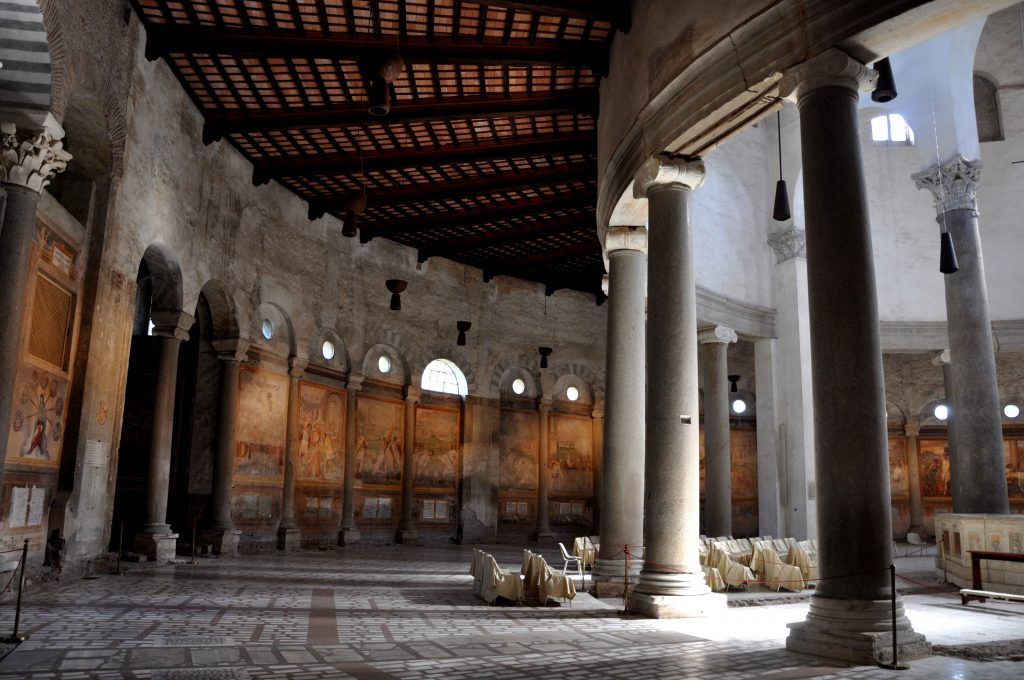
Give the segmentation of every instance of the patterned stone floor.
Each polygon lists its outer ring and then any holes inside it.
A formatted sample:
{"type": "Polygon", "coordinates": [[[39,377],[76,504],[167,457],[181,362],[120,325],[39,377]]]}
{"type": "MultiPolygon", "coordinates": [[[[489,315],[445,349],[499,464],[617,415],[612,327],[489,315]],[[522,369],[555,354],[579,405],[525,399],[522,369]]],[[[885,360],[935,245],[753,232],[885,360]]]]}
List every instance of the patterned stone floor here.
{"type": "MultiPolygon", "coordinates": [[[[909,671],[899,673],[794,654],[785,650],[786,623],[804,619],[808,604],[786,595],[773,605],[733,607],[715,620],[657,621],[619,614],[621,602],[596,600],[582,593],[571,606],[528,607],[490,606],[473,596],[468,571],[470,547],[365,547],[225,559],[205,559],[194,565],[134,567],[127,575],[78,580],[27,595],[21,626],[31,637],[0,661],[0,678],[228,679],[405,678],[469,679],[720,678],[725,680],[803,678],[1024,678],[1024,664],[1011,661],[978,662],[938,656],[912,663],[909,671]]],[[[1024,606],[997,602],[964,606],[953,595],[906,583],[915,593],[905,598],[913,626],[938,644],[974,644],[1024,638],[1024,606]]],[[[491,550],[505,567],[518,568],[521,553],[505,546],[491,550]]],[[[927,572],[929,559],[898,561],[902,573],[927,572]]],[[[0,631],[10,631],[14,605],[5,604],[0,615],[0,631]]]]}

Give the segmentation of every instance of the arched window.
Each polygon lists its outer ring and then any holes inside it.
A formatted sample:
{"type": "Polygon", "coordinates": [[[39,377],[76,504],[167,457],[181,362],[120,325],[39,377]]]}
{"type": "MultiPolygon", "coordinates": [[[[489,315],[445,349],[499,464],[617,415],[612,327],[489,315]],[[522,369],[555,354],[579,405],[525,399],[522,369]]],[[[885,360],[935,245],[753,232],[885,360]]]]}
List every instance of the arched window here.
{"type": "Polygon", "coordinates": [[[893,113],[875,117],[871,119],[871,129],[872,141],[876,144],[902,146],[914,146],[914,133],[901,115],[897,113],[893,113]]]}
{"type": "Polygon", "coordinates": [[[435,359],[426,366],[423,373],[421,383],[422,389],[464,396],[469,392],[466,380],[460,369],[452,362],[446,359],[435,359]]]}
{"type": "Polygon", "coordinates": [[[980,142],[1000,141],[1004,139],[999,112],[997,92],[997,86],[990,80],[976,73],[973,78],[974,101],[978,133],[980,142]]]}

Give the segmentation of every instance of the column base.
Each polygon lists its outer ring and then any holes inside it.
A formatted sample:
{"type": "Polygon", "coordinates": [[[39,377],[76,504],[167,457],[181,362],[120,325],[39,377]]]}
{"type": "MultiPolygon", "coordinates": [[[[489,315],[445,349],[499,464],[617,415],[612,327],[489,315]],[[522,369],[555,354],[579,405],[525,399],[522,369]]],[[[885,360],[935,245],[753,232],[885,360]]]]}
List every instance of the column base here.
{"type": "Polygon", "coordinates": [[[234,556],[238,554],[238,546],[240,539],[241,531],[232,528],[224,529],[217,529],[211,528],[202,532],[201,538],[202,542],[211,546],[211,551],[214,555],[225,556],[234,556]]]}
{"type": "Polygon", "coordinates": [[[133,545],[135,551],[146,555],[148,561],[165,562],[171,562],[175,559],[177,552],[177,539],[180,534],[168,532],[149,531],[163,526],[169,530],[169,525],[147,525],[141,533],[136,534],[133,545]]]}
{"type": "Polygon", "coordinates": [[[280,527],[277,534],[277,549],[284,551],[295,551],[301,549],[301,531],[296,527],[280,527]]]}
{"type": "Polygon", "coordinates": [[[612,598],[622,597],[624,589],[624,584],[628,583],[631,588],[637,581],[642,563],[640,559],[630,560],[628,571],[625,559],[603,559],[598,557],[592,571],[593,590],[598,598],[612,598]]]}
{"type": "Polygon", "coordinates": [[[532,541],[539,543],[553,543],[555,539],[555,534],[548,529],[540,530],[542,529],[536,529],[532,535],[532,541]]]}
{"type": "Polygon", "coordinates": [[[360,542],[361,536],[360,532],[355,528],[341,528],[338,535],[338,545],[343,546],[349,546],[354,545],[360,542]]]}
{"type": "Polygon", "coordinates": [[[693,595],[659,595],[634,592],[628,597],[628,606],[630,613],[657,619],[680,618],[698,618],[724,614],[727,608],[727,599],[725,595],[711,592],[693,595]]]}
{"type": "MultiPolygon", "coordinates": [[[[892,663],[893,644],[892,635],[892,600],[858,600],[820,597],[815,595],[811,599],[810,610],[805,621],[788,624],[790,633],[786,641],[787,650],[842,660],[860,664],[892,663]]],[[[931,656],[931,645],[924,636],[914,631],[904,612],[901,600],[897,599],[897,651],[902,662],[931,656]]]]}
{"type": "Polygon", "coordinates": [[[400,544],[405,545],[418,545],[418,540],[417,531],[414,529],[398,529],[396,541],[400,544]]]}

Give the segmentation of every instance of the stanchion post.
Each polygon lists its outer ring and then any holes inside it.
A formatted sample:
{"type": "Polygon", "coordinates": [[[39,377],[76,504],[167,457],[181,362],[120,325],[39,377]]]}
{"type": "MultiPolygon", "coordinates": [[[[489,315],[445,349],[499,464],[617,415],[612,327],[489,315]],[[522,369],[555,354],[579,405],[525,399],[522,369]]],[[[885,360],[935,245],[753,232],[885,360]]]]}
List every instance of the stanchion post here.
{"type": "Polygon", "coordinates": [[[896,586],[896,570],[893,563],[889,567],[891,580],[891,600],[892,622],[892,663],[879,663],[880,667],[892,670],[907,670],[910,666],[899,662],[898,653],[897,625],[896,586]]]}
{"type": "Polygon", "coordinates": [[[628,606],[628,585],[629,563],[629,550],[628,545],[624,545],[623,553],[624,555],[624,570],[623,593],[623,611],[626,615],[629,613],[628,606]]]}
{"type": "Polygon", "coordinates": [[[12,635],[2,639],[2,643],[15,644],[25,641],[29,635],[19,633],[20,618],[22,602],[22,596],[25,586],[25,577],[29,544],[29,539],[25,538],[24,541],[21,560],[21,572],[19,580],[18,592],[16,606],[16,611],[12,635]]]}
{"type": "Polygon", "coordinates": [[[123,551],[123,544],[124,522],[123,519],[120,524],[119,537],[115,575],[119,575],[123,574],[121,566],[121,562],[123,551]]]}
{"type": "Polygon", "coordinates": [[[194,517],[193,530],[191,550],[191,558],[189,564],[196,564],[196,535],[197,523],[198,517],[194,517]]]}

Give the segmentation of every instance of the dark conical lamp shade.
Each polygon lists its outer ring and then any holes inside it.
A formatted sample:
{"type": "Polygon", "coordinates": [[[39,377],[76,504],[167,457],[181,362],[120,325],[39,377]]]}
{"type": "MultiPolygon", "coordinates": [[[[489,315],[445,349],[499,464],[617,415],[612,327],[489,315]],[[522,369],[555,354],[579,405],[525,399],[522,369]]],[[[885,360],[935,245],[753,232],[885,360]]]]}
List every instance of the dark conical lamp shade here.
{"type": "Polygon", "coordinates": [[[940,272],[944,274],[952,274],[958,271],[958,263],[951,235],[948,231],[940,233],[940,272]]]}
{"type": "Polygon", "coordinates": [[[871,99],[876,102],[884,103],[894,100],[897,94],[890,62],[888,58],[884,58],[873,64],[874,70],[878,72],[878,78],[875,89],[871,92],[871,99]]]}
{"type": "Polygon", "coordinates": [[[787,186],[784,178],[777,181],[773,213],[773,219],[777,221],[785,221],[791,218],[790,206],[787,186]]]}

